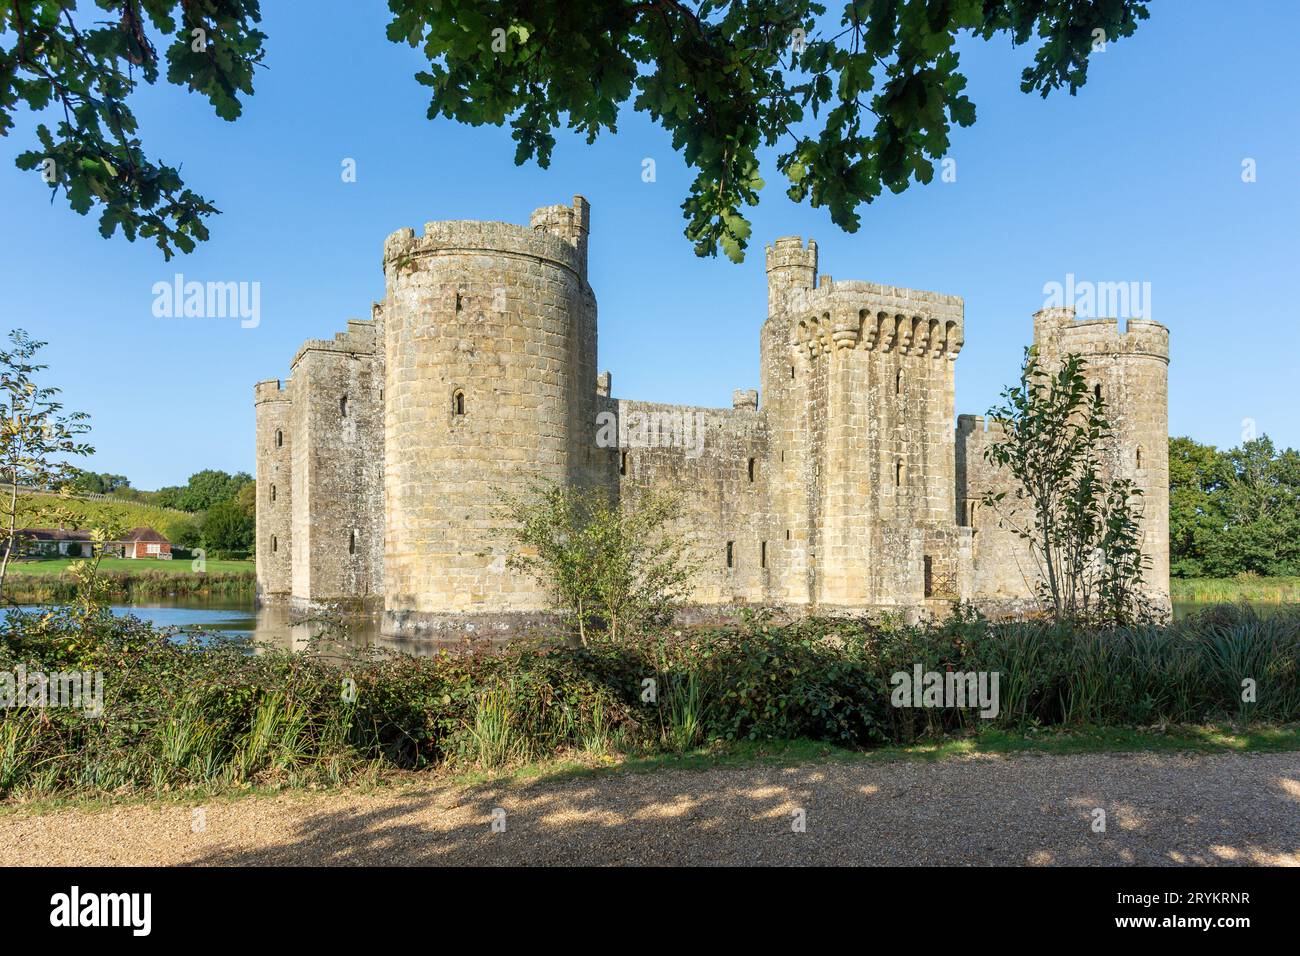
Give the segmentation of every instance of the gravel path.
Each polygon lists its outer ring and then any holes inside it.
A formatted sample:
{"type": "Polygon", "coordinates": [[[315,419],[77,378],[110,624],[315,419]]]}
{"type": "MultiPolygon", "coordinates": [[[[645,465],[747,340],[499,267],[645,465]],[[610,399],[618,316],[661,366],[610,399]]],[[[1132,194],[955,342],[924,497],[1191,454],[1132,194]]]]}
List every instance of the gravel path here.
{"type": "Polygon", "coordinates": [[[255,797],[205,805],[201,832],[194,832],[192,807],[126,805],[93,811],[67,810],[45,815],[0,814],[0,864],[214,864],[223,865],[510,864],[739,864],[1095,864],[1300,864],[1300,753],[1223,755],[1115,755],[980,757],[934,762],[804,764],[796,767],[744,766],[618,774],[517,785],[432,786],[400,791],[255,797]],[[1093,832],[1094,809],[1106,810],[1105,833],[1093,832]],[[504,810],[504,831],[493,832],[493,812],[504,810]],[[806,812],[804,833],[793,828],[799,808],[806,812]]]}

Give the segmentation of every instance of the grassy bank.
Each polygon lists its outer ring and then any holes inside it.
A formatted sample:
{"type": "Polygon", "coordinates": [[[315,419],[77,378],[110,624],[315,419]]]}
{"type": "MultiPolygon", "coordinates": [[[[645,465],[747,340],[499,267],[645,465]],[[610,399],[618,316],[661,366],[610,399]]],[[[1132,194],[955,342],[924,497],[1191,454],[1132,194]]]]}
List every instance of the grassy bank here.
{"type": "Polygon", "coordinates": [[[1217,603],[1243,601],[1258,603],[1300,603],[1300,576],[1261,577],[1254,575],[1242,575],[1237,577],[1224,579],[1206,578],[1171,578],[1171,597],[1175,602],[1182,601],[1212,602],[1217,603]]]}
{"type": "MultiPolygon", "coordinates": [[[[204,572],[195,571],[190,560],[176,559],[165,561],[105,557],[100,564],[101,575],[113,600],[126,600],[174,595],[194,595],[251,596],[255,591],[255,566],[253,561],[206,561],[204,572]]],[[[5,598],[22,603],[58,603],[72,600],[76,594],[76,583],[67,570],[75,559],[16,560],[9,567],[5,585],[5,598]]]]}
{"type": "Polygon", "coordinates": [[[202,649],[178,644],[138,621],[12,613],[0,633],[0,670],[100,671],[104,680],[103,716],[95,720],[68,709],[21,707],[0,711],[0,794],[22,798],[256,786],[333,785],[404,771],[485,772],[570,759],[625,763],[723,748],[808,740],[835,750],[865,751],[886,747],[996,746],[995,731],[1028,740],[1049,730],[1076,734],[1162,726],[1233,725],[1240,732],[1300,720],[1300,608],[1260,617],[1244,607],[1220,607],[1170,625],[1096,631],[1052,624],[954,619],[939,625],[882,626],[860,621],[805,620],[779,627],[757,620],[680,637],[665,633],[580,649],[525,640],[503,651],[335,661],[277,651],[250,657],[233,645],[202,649]],[[914,668],[998,673],[998,713],[989,720],[959,706],[893,707],[891,676],[914,668]],[[1242,681],[1254,681],[1254,701],[1242,701],[1242,681]]]}

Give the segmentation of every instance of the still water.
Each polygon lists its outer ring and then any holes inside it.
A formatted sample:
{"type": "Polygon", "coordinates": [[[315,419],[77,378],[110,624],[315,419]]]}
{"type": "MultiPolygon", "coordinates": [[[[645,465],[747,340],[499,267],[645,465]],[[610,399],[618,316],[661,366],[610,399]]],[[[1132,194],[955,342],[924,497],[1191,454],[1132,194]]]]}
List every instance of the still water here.
{"type": "MultiPolygon", "coordinates": [[[[185,596],[155,599],[132,605],[114,605],[113,612],[119,615],[131,614],[157,626],[220,636],[246,643],[254,653],[259,647],[303,650],[315,639],[318,649],[327,652],[332,648],[382,649],[427,655],[443,648],[462,646],[460,642],[398,640],[380,635],[378,621],[372,618],[353,618],[334,622],[306,619],[302,614],[283,607],[254,608],[252,598],[185,596]]],[[[1177,602],[1173,609],[1176,620],[1209,605],[1196,602],[1177,602]]]]}
{"type": "Polygon", "coordinates": [[[303,614],[280,606],[255,608],[251,598],[185,596],[181,597],[150,599],[130,605],[114,605],[111,610],[118,616],[131,615],[159,627],[177,628],[181,634],[190,633],[218,636],[247,645],[252,653],[263,648],[305,650],[314,639],[319,650],[385,648],[413,653],[430,653],[448,645],[430,641],[417,643],[384,638],[379,633],[378,621],[368,617],[333,621],[306,618],[303,614]]]}

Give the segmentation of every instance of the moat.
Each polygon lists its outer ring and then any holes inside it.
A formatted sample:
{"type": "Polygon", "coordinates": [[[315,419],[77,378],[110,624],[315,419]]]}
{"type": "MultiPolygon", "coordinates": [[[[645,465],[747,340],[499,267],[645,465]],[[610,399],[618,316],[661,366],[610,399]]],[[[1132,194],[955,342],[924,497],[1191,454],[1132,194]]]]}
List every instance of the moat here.
{"type": "MultiPolygon", "coordinates": [[[[215,636],[246,643],[251,652],[261,648],[304,650],[318,634],[325,646],[344,646],[355,649],[371,647],[417,654],[429,654],[445,648],[460,646],[459,642],[445,642],[433,640],[399,640],[383,636],[375,619],[361,618],[345,620],[328,628],[322,623],[305,622],[282,607],[255,608],[251,598],[187,597],[150,599],[134,605],[118,604],[113,606],[114,614],[131,614],[159,627],[174,627],[181,631],[215,636]]],[[[1174,617],[1178,620],[1214,602],[1180,601],[1173,604],[1174,617]]],[[[1280,605],[1256,602],[1255,607],[1265,611],[1280,605]]]]}

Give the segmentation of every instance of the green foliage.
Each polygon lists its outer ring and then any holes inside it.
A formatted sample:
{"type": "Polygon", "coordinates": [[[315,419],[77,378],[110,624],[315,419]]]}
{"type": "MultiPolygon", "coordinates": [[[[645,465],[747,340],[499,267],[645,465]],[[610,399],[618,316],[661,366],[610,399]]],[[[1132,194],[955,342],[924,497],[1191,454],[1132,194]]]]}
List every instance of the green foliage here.
{"type": "Polygon", "coordinates": [[[1224,452],[1185,437],[1172,438],[1169,445],[1171,574],[1177,577],[1229,577],[1242,574],[1281,576],[1300,574],[1300,452],[1293,449],[1277,450],[1267,435],[1244,442],[1241,446],[1224,452]]]}
{"type": "Polygon", "coordinates": [[[125,476],[94,472],[75,469],[70,480],[66,482],[67,491],[77,494],[111,494],[123,489],[128,489],[131,483],[125,476]]]}
{"type": "Polygon", "coordinates": [[[230,473],[215,469],[206,469],[191,475],[185,486],[172,486],[161,488],[155,493],[154,501],[158,506],[192,512],[203,512],[217,504],[234,499],[241,489],[253,482],[252,476],[245,472],[230,473]]]}
{"type": "Polygon", "coordinates": [[[140,83],[156,84],[163,66],[154,39],[170,40],[164,53],[167,81],[204,95],[221,118],[234,121],[241,113],[240,94],[251,95],[253,70],[262,60],[264,35],[252,26],[260,21],[259,0],[96,0],[97,11],[82,19],[75,3],[64,0],[16,0],[0,7],[0,135],[8,135],[23,108],[39,115],[50,109],[59,117],[53,128],[41,121],[34,130],[40,146],[17,156],[18,168],[37,171],[55,194],[62,193],[73,210],[83,215],[100,207],[99,230],[106,239],[120,228],[127,239],[152,238],[168,260],[177,249],[188,253],[209,236],[205,219],[218,211],[209,201],[184,186],[178,168],[146,156],[130,101],[140,83]]]}
{"type": "Polygon", "coordinates": [[[20,489],[54,487],[72,478],[74,470],[67,457],[93,455],[94,449],[79,438],[89,430],[88,415],[82,412],[64,413],[62,404],[57,399],[59,388],[37,385],[36,376],[48,368],[36,361],[36,356],[46,343],[33,340],[22,329],[9,332],[10,348],[0,349],[0,482],[4,483],[0,517],[3,521],[0,562],[0,593],[2,597],[7,567],[16,550],[19,517],[29,503],[21,500],[20,489]]]}
{"type": "Polygon", "coordinates": [[[214,504],[207,511],[202,520],[201,535],[204,547],[213,551],[228,552],[248,551],[253,548],[255,537],[255,515],[253,483],[243,486],[249,493],[242,489],[235,497],[214,504]]]}
{"type": "Polygon", "coordinates": [[[760,200],[759,150],[784,145],[776,163],[792,200],[827,208],[834,222],[851,233],[859,227],[858,209],[887,189],[897,192],[932,179],[934,161],[948,153],[950,125],[970,126],[976,119],[955,45],[962,32],[988,39],[1005,35],[1014,45],[1037,42],[1033,65],[1022,73],[1021,90],[1043,94],[1065,86],[1072,94],[1084,83],[1095,42],[1129,37],[1148,15],[1146,0],[1065,3],[1054,0],[899,0],[845,3],[831,18],[818,0],[725,0],[622,2],[599,0],[449,0],[431,5],[417,0],[388,0],[393,14],[387,36],[420,49],[430,64],[416,78],[433,92],[427,116],[511,127],[517,164],[533,159],[548,167],[561,122],[593,142],[602,131],[616,132],[619,108],[628,102],[661,125],[696,176],[682,207],[697,254],[743,259],[751,227],[743,211],[760,200]]]}
{"type": "MultiPolygon", "coordinates": [[[[1057,0],[851,0],[830,16],[819,0],[619,0],[442,0],[390,0],[389,39],[420,48],[430,65],[415,78],[433,92],[427,116],[474,124],[511,125],[516,161],[548,166],[561,122],[593,142],[602,131],[616,132],[619,108],[628,103],[661,125],[696,176],[682,206],[696,253],[742,260],[752,228],[743,211],[760,200],[759,150],[783,145],[776,162],[791,199],[828,209],[833,221],[850,232],[859,228],[859,207],[880,195],[933,179],[933,162],[948,152],[951,125],[969,126],[976,120],[955,46],[960,34],[1037,44],[1033,64],[1022,73],[1021,90],[1041,93],[1082,87],[1096,43],[1128,38],[1148,15],[1147,0],[1067,3],[1057,0]]],[[[40,147],[17,156],[19,168],[35,171],[81,215],[99,207],[101,235],[152,238],[167,258],[208,238],[207,218],[219,210],[184,184],[178,168],[146,156],[130,101],[140,82],[155,84],[166,59],[166,80],[203,94],[222,119],[236,120],[264,55],[259,0],[96,0],[112,17],[78,24],[77,7],[66,0],[18,0],[0,9],[0,133],[7,136],[21,107],[62,116],[52,129],[42,121],[34,130],[40,147]],[[161,58],[154,40],[169,41],[161,58]]]]}
{"type": "Polygon", "coordinates": [[[681,517],[680,503],[673,497],[651,492],[630,503],[616,503],[602,490],[535,482],[521,495],[498,493],[498,518],[502,523],[495,533],[511,547],[507,566],[531,577],[551,592],[556,606],[576,630],[580,643],[586,644],[590,630],[617,637],[623,632],[666,621],[686,590],[693,564],[688,560],[683,542],[671,529],[681,517]]]}
{"type": "Polygon", "coordinates": [[[0,797],[344,782],[386,769],[420,770],[438,766],[494,768],[586,750],[642,755],[680,752],[709,742],[810,739],[853,749],[971,734],[975,729],[1024,730],[1054,726],[1148,726],[1153,724],[1293,722],[1300,718],[1300,608],[1291,605],[1263,618],[1244,606],[1220,606],[1170,625],[1088,628],[1068,622],[991,622],[963,611],[940,623],[904,627],[890,620],[805,620],[781,626],[762,614],[740,624],[681,635],[651,632],[634,641],[597,641],[584,648],[522,640],[497,653],[441,651],[433,656],[337,657],[269,650],[258,654],[214,638],[182,642],[166,632],[103,612],[12,611],[0,625],[0,671],[101,671],[104,675],[104,716],[94,720],[70,709],[17,706],[0,709],[0,797]],[[998,714],[985,720],[969,709],[892,707],[891,676],[920,664],[925,671],[992,671],[1000,674],[998,714]],[[1243,680],[1255,681],[1255,701],[1243,700],[1243,680]],[[660,693],[645,695],[647,678],[660,693]]]}
{"type": "Polygon", "coordinates": [[[1039,571],[1038,585],[1043,602],[1057,618],[1125,623],[1148,613],[1141,592],[1142,574],[1149,561],[1141,552],[1136,502],[1142,493],[1129,479],[1103,476],[1100,459],[1115,440],[1100,392],[1089,392],[1084,359],[1070,353],[1053,372],[1040,367],[1034,348],[1026,349],[1019,384],[1003,390],[1004,404],[988,412],[1002,431],[985,449],[986,460],[1006,470],[1015,480],[1013,494],[988,492],[984,503],[995,510],[1002,525],[1011,528],[1028,546],[1039,571]]]}

